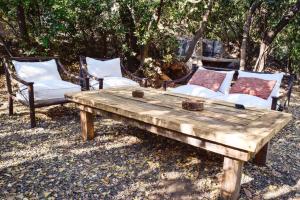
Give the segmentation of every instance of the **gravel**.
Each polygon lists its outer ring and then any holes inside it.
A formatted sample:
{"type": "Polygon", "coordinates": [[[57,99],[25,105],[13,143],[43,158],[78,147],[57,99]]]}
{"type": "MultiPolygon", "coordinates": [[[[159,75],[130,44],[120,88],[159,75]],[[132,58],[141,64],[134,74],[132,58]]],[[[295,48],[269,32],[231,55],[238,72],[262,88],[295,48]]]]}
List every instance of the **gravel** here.
{"type": "MultiPolygon", "coordinates": [[[[96,137],[94,141],[85,142],[81,141],[78,111],[70,104],[66,106],[54,106],[37,110],[37,128],[30,129],[28,111],[26,107],[16,104],[14,116],[7,116],[6,92],[3,86],[4,77],[0,75],[0,199],[217,199],[220,191],[219,181],[222,174],[222,157],[175,141],[151,134],[133,127],[108,119],[97,117],[95,121],[96,137]]],[[[241,199],[296,199],[300,197],[300,92],[295,92],[288,112],[293,113],[293,121],[272,139],[269,158],[267,166],[259,167],[250,162],[245,163],[241,191],[241,199]]]]}

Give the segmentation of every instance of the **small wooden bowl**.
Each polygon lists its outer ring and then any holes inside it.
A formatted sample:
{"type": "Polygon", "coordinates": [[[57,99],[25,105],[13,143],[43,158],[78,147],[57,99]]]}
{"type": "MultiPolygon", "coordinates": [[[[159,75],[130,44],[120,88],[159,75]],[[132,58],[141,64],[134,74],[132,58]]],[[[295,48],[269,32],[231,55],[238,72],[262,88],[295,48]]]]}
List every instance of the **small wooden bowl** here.
{"type": "Polygon", "coordinates": [[[182,101],[182,108],[186,110],[193,111],[202,111],[204,108],[204,101],[198,100],[191,100],[190,99],[182,101]]]}
{"type": "Polygon", "coordinates": [[[132,91],[132,96],[138,98],[143,98],[144,96],[144,92],[140,90],[136,90],[132,91]]]}

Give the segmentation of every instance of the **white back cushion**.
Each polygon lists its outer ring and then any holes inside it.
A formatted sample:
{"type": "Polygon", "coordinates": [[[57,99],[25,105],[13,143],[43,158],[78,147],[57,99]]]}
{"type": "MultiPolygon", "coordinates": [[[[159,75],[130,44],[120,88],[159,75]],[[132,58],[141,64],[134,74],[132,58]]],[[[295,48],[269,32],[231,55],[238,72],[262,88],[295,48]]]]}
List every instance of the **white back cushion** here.
{"type": "Polygon", "coordinates": [[[120,62],[120,58],[111,59],[111,60],[102,61],[87,57],[86,56],[87,68],[87,69],[90,74],[99,78],[108,77],[122,77],[120,62]]]}
{"type": "MultiPolygon", "coordinates": [[[[217,71],[215,72],[225,73],[226,75],[226,76],[221,85],[219,89],[220,92],[226,95],[230,94],[229,93],[229,89],[230,91],[231,84],[235,71],[217,71]]],[[[208,70],[203,67],[199,67],[198,70],[208,70]]]]}
{"type": "Polygon", "coordinates": [[[276,83],[269,97],[277,97],[279,96],[280,88],[283,76],[284,76],[284,73],[265,74],[261,73],[254,73],[242,71],[239,70],[239,74],[238,77],[252,77],[267,80],[275,80],[276,82],[276,83]]]}
{"type": "Polygon", "coordinates": [[[16,72],[18,76],[26,81],[33,82],[35,82],[47,80],[61,80],[61,78],[58,71],[56,62],[53,58],[52,60],[39,62],[21,62],[13,60],[12,62],[15,68],[16,72]]]}

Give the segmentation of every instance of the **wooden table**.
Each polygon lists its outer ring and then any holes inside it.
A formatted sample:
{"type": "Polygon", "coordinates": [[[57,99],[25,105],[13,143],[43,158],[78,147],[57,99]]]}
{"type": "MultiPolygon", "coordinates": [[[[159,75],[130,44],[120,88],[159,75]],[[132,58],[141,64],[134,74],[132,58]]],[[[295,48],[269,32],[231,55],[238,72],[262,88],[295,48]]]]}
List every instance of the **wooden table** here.
{"type": "Polygon", "coordinates": [[[223,155],[224,159],[223,168],[224,172],[221,189],[221,195],[223,199],[237,199],[239,194],[243,163],[253,158],[256,164],[264,164],[266,161],[269,142],[273,136],[281,130],[293,117],[289,114],[275,111],[252,109],[241,110],[235,108],[233,104],[206,100],[204,111],[188,111],[181,108],[182,101],[186,99],[202,99],[189,96],[170,93],[148,88],[138,88],[145,91],[145,98],[134,98],[131,94],[136,88],[121,88],[117,89],[106,89],[99,91],[94,91],[66,94],[66,98],[71,101],[75,102],[76,106],[80,111],[83,140],[90,140],[94,138],[93,118],[93,114],[97,114],[117,120],[124,121],[128,124],[135,126],[153,133],[177,140],[185,143],[194,146],[223,155]]]}

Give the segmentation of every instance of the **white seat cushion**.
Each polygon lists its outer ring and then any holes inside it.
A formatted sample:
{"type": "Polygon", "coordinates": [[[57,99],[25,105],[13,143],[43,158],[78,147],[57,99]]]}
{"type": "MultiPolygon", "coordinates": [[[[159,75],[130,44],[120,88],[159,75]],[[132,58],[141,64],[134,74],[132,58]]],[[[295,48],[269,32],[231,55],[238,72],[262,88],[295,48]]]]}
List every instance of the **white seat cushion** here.
{"type": "Polygon", "coordinates": [[[229,102],[231,103],[244,105],[246,107],[252,107],[266,109],[271,109],[272,102],[272,98],[267,99],[267,100],[254,96],[246,94],[228,94],[230,95],[218,96],[214,97],[215,100],[219,100],[229,102]]]}
{"type": "Polygon", "coordinates": [[[239,71],[239,78],[242,77],[250,77],[262,79],[267,80],[275,80],[276,82],[276,83],[268,99],[268,100],[272,97],[278,97],[280,92],[280,88],[283,76],[284,76],[284,73],[264,74],[266,73],[254,73],[242,71],[239,71]]]}
{"type": "Polygon", "coordinates": [[[212,90],[197,85],[193,85],[189,84],[190,85],[185,85],[174,88],[167,89],[170,91],[170,92],[182,94],[194,96],[211,99],[212,98],[214,98],[218,96],[223,96],[223,93],[219,92],[216,92],[212,90]]]}
{"type": "MultiPolygon", "coordinates": [[[[138,86],[140,85],[136,82],[127,78],[121,77],[105,77],[103,81],[103,89],[115,87],[133,86],[138,86]]],[[[95,80],[91,80],[90,83],[91,89],[98,89],[99,87],[99,82],[95,80]]]]}
{"type": "Polygon", "coordinates": [[[30,82],[36,82],[48,80],[61,80],[60,74],[59,73],[57,67],[56,61],[53,58],[52,60],[39,62],[21,62],[13,60],[12,62],[15,68],[17,75],[24,80],[30,82]]]}
{"type": "Polygon", "coordinates": [[[122,75],[120,63],[120,58],[117,58],[104,61],[97,60],[92,58],[86,57],[87,69],[90,74],[99,78],[110,77],[122,77],[122,75]]]}
{"type": "MultiPolygon", "coordinates": [[[[50,100],[62,100],[65,98],[64,95],[65,93],[74,92],[78,92],[82,91],[80,86],[66,81],[58,80],[45,80],[47,81],[43,81],[35,82],[33,86],[34,86],[34,96],[35,102],[42,102],[50,100]]],[[[17,93],[17,99],[24,101],[28,101],[28,91],[27,87],[23,86],[20,88],[20,92],[17,93]]]]}

